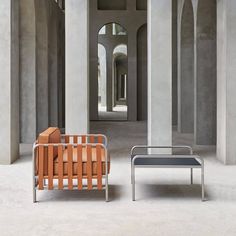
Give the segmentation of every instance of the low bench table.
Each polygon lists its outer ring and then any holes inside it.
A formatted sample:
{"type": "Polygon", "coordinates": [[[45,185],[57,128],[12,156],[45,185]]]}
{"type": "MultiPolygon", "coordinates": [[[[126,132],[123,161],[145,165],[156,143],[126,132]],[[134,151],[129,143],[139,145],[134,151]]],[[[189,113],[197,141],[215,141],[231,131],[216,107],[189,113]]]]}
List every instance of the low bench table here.
{"type": "Polygon", "coordinates": [[[132,200],[135,201],[135,168],[189,168],[190,172],[191,184],[193,184],[193,169],[197,168],[201,170],[201,181],[202,197],[202,201],[206,200],[205,199],[204,190],[204,161],[199,155],[194,155],[191,147],[187,146],[159,146],[161,147],[155,146],[134,146],[131,151],[131,172],[132,194],[132,200]],[[158,149],[165,149],[169,150],[178,149],[188,149],[190,154],[141,154],[136,151],[141,149],[143,150],[158,149]]]}

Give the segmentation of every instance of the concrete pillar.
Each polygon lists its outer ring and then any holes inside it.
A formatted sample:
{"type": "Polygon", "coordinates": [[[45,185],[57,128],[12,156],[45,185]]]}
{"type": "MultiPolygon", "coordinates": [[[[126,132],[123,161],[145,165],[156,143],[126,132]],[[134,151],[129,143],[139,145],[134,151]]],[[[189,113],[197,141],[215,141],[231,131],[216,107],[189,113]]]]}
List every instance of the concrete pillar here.
{"type": "Polygon", "coordinates": [[[133,29],[129,29],[128,34],[128,82],[127,80],[128,88],[128,96],[127,100],[128,106],[128,120],[131,121],[136,121],[137,119],[137,31],[133,29]]]}
{"type": "Polygon", "coordinates": [[[113,110],[113,50],[109,48],[107,48],[106,53],[106,66],[107,70],[106,83],[106,111],[110,112],[111,111],[113,110]]]}
{"type": "Polygon", "coordinates": [[[19,0],[20,6],[20,128],[21,132],[20,138],[22,143],[33,143],[36,137],[37,126],[36,119],[36,62],[36,34],[35,11],[35,2],[31,0],[19,0]]]}
{"type": "Polygon", "coordinates": [[[48,5],[48,0],[35,0],[36,14],[36,61],[37,93],[37,133],[39,133],[46,129],[49,125],[49,121],[48,90],[48,15],[47,11],[48,5]]]}
{"type": "Polygon", "coordinates": [[[89,1],[85,0],[67,0],[65,3],[66,40],[66,133],[87,133],[89,129],[89,114],[88,91],[88,81],[89,77],[88,70],[88,32],[89,1]]]}
{"type": "Polygon", "coordinates": [[[198,0],[197,25],[197,33],[196,37],[197,49],[197,68],[196,66],[197,74],[195,84],[195,122],[194,129],[195,143],[199,145],[216,145],[216,0],[198,0]]]}
{"type": "Polygon", "coordinates": [[[100,44],[98,46],[98,54],[100,66],[100,90],[101,102],[101,106],[106,106],[106,72],[107,74],[106,69],[106,50],[104,46],[100,44]]]}
{"type": "Polygon", "coordinates": [[[138,107],[137,105],[138,113],[137,111],[138,119],[139,120],[147,120],[147,26],[146,24],[139,28],[137,35],[137,42],[138,40],[137,47],[137,78],[138,94],[137,99],[138,107]]]}
{"type": "Polygon", "coordinates": [[[172,0],[149,0],[148,3],[148,145],[172,145],[172,26],[172,0]]]}
{"type": "Polygon", "coordinates": [[[235,76],[236,74],[236,43],[235,45],[236,37],[236,0],[218,0],[217,3],[217,23],[218,21],[217,30],[217,76],[217,158],[226,164],[236,164],[236,118],[236,92],[235,94],[236,84],[235,76]]]}
{"type": "Polygon", "coordinates": [[[178,71],[177,62],[178,58],[177,43],[178,41],[177,36],[178,8],[178,0],[172,0],[172,125],[177,126],[178,118],[178,77],[177,73],[178,71]]]}
{"type": "Polygon", "coordinates": [[[52,126],[58,126],[58,94],[58,5],[53,1],[49,1],[49,24],[48,45],[48,50],[49,56],[48,60],[49,90],[48,94],[49,100],[49,125],[52,126]]]}
{"type": "Polygon", "coordinates": [[[194,17],[193,8],[191,0],[186,0],[183,7],[181,19],[181,29],[180,46],[181,46],[180,50],[181,58],[180,56],[181,63],[180,67],[179,88],[179,112],[178,131],[185,133],[194,133],[194,17]]]}
{"type": "Polygon", "coordinates": [[[2,0],[0,6],[0,57],[1,79],[0,107],[1,112],[0,119],[1,134],[0,137],[1,150],[0,155],[0,164],[9,164],[15,161],[19,156],[19,1],[15,0],[2,0]]]}

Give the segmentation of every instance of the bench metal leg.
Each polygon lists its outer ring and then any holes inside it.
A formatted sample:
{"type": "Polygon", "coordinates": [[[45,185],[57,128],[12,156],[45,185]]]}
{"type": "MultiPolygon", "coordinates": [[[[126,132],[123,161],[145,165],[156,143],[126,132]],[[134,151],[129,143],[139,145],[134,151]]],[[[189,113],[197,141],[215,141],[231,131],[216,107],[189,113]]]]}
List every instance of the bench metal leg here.
{"type": "Polygon", "coordinates": [[[205,201],[205,193],[204,178],[204,162],[202,162],[201,175],[201,180],[202,194],[202,201],[205,201]]]}
{"type": "Polygon", "coordinates": [[[132,189],[132,200],[135,201],[135,167],[132,163],[131,174],[132,189]]]}
{"type": "Polygon", "coordinates": [[[193,184],[193,168],[191,168],[190,173],[191,185],[193,184]]]}

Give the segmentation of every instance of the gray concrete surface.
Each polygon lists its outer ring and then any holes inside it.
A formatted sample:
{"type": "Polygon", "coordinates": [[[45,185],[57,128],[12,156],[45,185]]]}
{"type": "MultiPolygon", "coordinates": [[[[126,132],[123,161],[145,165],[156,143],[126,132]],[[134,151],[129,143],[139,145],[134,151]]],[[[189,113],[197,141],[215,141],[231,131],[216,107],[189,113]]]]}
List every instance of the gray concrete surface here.
{"type": "MultiPolygon", "coordinates": [[[[38,235],[62,236],[79,235],[86,235],[108,236],[113,235],[120,236],[124,235],[131,236],[150,236],[157,235],[174,236],[178,235],[185,236],[220,236],[224,235],[234,236],[236,232],[235,218],[236,214],[236,166],[223,166],[215,159],[215,151],[212,147],[200,148],[194,148],[197,153],[204,157],[206,166],[206,193],[208,200],[203,203],[200,199],[200,174],[198,170],[194,171],[194,185],[190,187],[189,170],[151,169],[137,170],[137,202],[131,202],[130,165],[129,150],[134,144],[146,144],[146,124],[142,122],[124,122],[118,123],[110,122],[106,123],[97,122],[91,124],[91,129],[97,133],[105,133],[109,139],[109,145],[112,161],[109,181],[110,185],[110,202],[105,204],[103,192],[76,192],[63,191],[39,192],[38,197],[40,203],[32,204],[31,151],[31,146],[21,144],[21,158],[11,166],[0,166],[0,220],[1,236],[22,235],[27,236],[38,235]]],[[[174,132],[173,144],[192,144],[193,136],[189,134],[181,134],[174,132]]]]}
{"type": "Polygon", "coordinates": [[[194,19],[193,8],[191,0],[186,0],[183,9],[181,23],[181,69],[179,81],[180,85],[179,93],[178,99],[180,99],[179,106],[179,131],[186,133],[194,133],[194,19]]]}
{"type": "Polygon", "coordinates": [[[89,4],[87,0],[68,0],[65,5],[66,9],[66,15],[65,19],[66,29],[66,128],[66,132],[73,133],[87,133],[89,129],[89,67],[89,58],[88,51],[89,41],[88,43],[89,24],[88,20],[89,4]],[[74,60],[77,58],[82,58],[79,60],[74,60]]]}
{"type": "Polygon", "coordinates": [[[151,0],[148,3],[148,145],[171,145],[172,141],[172,36],[172,1],[160,0],[161,1],[151,0]]]}
{"type": "Polygon", "coordinates": [[[19,156],[19,2],[14,0],[3,0],[0,5],[0,53],[1,83],[0,104],[0,108],[1,112],[0,117],[0,122],[1,132],[0,139],[1,147],[0,160],[0,164],[10,164],[14,162],[19,156]]]}
{"type": "Polygon", "coordinates": [[[201,0],[198,2],[197,25],[197,33],[196,37],[197,41],[197,78],[195,84],[195,120],[195,140],[196,144],[203,145],[216,145],[216,0],[201,0]]]}
{"type": "Polygon", "coordinates": [[[236,2],[232,0],[230,1],[223,1],[218,1],[217,18],[218,23],[217,34],[218,38],[217,41],[218,48],[217,63],[218,68],[217,72],[218,76],[217,87],[217,154],[219,160],[226,164],[236,164],[236,160],[235,156],[236,150],[236,134],[235,136],[236,128],[236,124],[235,120],[236,114],[236,108],[235,89],[236,83],[235,76],[236,72],[235,67],[236,61],[236,49],[235,45],[236,33],[236,29],[235,25],[236,21],[236,11],[234,10],[236,6],[236,2]]]}

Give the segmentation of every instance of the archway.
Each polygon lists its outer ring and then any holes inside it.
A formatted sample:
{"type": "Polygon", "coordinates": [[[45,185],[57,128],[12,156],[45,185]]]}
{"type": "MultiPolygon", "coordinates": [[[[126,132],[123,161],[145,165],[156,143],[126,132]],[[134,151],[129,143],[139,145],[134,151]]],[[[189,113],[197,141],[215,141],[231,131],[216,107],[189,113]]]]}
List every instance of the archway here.
{"type": "Polygon", "coordinates": [[[127,73],[119,74],[122,70],[122,63],[125,64],[127,69],[127,32],[125,28],[118,24],[114,23],[110,23],[105,25],[99,30],[98,35],[98,101],[98,114],[99,120],[127,120],[127,109],[121,110],[116,107],[122,104],[126,106],[126,98],[121,100],[121,97],[127,93],[126,90],[127,73]],[[119,85],[124,89],[122,93],[118,89],[117,91],[119,85]],[[119,94],[121,96],[119,99],[119,94]]]}

